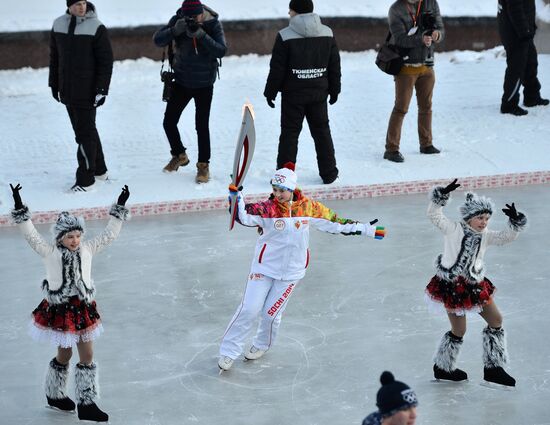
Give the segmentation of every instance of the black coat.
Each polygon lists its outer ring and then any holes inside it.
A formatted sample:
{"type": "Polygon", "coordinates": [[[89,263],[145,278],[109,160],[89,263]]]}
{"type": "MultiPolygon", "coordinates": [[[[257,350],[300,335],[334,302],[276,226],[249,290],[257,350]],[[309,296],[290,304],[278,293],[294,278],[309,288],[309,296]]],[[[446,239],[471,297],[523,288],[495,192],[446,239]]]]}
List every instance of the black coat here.
{"type": "Polygon", "coordinates": [[[290,21],[290,25],[279,32],[274,45],[270,65],[270,70],[264,92],[264,97],[274,100],[279,90],[287,100],[307,103],[325,100],[328,95],[334,96],[339,94],[341,89],[341,72],[339,51],[331,29],[321,23],[319,16],[313,13],[295,15],[290,21]]]}
{"type": "Polygon", "coordinates": [[[92,107],[96,93],[108,94],[113,65],[113,54],[107,30],[97,18],[94,5],[88,1],[86,15],[82,17],[74,17],[67,12],[55,20],[50,35],[50,51],[49,86],[60,92],[60,101],[69,106],[82,107],[92,107]]]}
{"type": "Polygon", "coordinates": [[[218,14],[208,7],[203,6],[207,15],[205,20],[200,24],[207,35],[199,39],[190,38],[185,33],[175,37],[171,31],[176,21],[184,17],[181,7],[166,25],[159,29],[153,36],[154,43],[159,47],[164,47],[175,41],[175,47],[174,58],[172,66],[175,73],[176,83],[188,88],[200,88],[212,86],[216,80],[218,68],[218,58],[222,58],[225,54],[227,49],[222,23],[218,19],[218,14]]]}
{"type": "Polygon", "coordinates": [[[537,28],[535,23],[536,17],[536,11],[535,0],[499,0],[497,20],[498,20],[499,30],[503,44],[517,43],[519,41],[526,41],[533,38],[537,28]]]}

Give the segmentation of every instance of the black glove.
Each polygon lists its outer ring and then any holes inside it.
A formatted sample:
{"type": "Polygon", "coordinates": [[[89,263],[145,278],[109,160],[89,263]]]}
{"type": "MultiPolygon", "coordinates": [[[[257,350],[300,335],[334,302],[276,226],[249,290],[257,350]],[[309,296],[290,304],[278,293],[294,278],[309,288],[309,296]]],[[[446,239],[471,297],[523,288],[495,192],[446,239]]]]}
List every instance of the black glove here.
{"type": "Polygon", "coordinates": [[[95,97],[93,106],[97,108],[104,104],[106,99],[106,95],[98,93],[95,97]]]}
{"type": "Polygon", "coordinates": [[[187,31],[187,24],[184,18],[180,18],[182,19],[177,20],[171,30],[173,35],[175,37],[179,36],[187,31]]]}
{"type": "Polygon", "coordinates": [[[510,218],[510,220],[514,221],[515,219],[516,221],[519,219],[519,215],[517,209],[516,211],[515,205],[514,203],[510,204],[512,205],[506,204],[506,208],[503,208],[502,210],[504,214],[510,218]]]}
{"type": "Polygon", "coordinates": [[[440,190],[442,194],[447,194],[455,190],[462,185],[458,184],[457,183],[457,179],[454,179],[450,184],[440,190]]]}
{"type": "Polygon", "coordinates": [[[380,220],[377,219],[375,219],[369,222],[369,223],[371,226],[375,224],[380,220]]]}
{"type": "Polygon", "coordinates": [[[193,31],[192,29],[188,27],[186,33],[189,38],[193,38],[200,39],[202,38],[207,34],[201,26],[197,26],[197,29],[193,31]]]}
{"type": "Polygon", "coordinates": [[[117,203],[117,205],[124,206],[130,195],[130,193],[127,185],[125,185],[122,189],[122,191],[118,198],[117,203]]]}
{"type": "Polygon", "coordinates": [[[336,103],[338,99],[338,94],[333,94],[335,95],[330,95],[329,100],[329,104],[332,105],[336,103]]]}
{"type": "Polygon", "coordinates": [[[18,184],[14,187],[11,183],[10,187],[12,191],[12,195],[14,200],[14,209],[17,210],[24,208],[19,192],[22,188],[20,184],[18,184]]]}
{"type": "Polygon", "coordinates": [[[275,108],[274,100],[276,99],[273,99],[266,97],[267,104],[270,106],[268,107],[275,108]]]}
{"type": "Polygon", "coordinates": [[[54,87],[51,87],[52,97],[58,102],[60,102],[58,89],[54,87]]]}

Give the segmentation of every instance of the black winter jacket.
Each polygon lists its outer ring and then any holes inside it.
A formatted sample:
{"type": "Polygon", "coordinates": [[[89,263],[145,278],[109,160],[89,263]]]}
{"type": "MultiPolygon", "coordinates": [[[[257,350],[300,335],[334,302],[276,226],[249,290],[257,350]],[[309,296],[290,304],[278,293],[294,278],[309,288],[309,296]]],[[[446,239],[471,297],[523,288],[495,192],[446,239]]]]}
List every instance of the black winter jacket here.
{"type": "Polygon", "coordinates": [[[499,0],[497,17],[499,29],[503,44],[516,43],[519,41],[526,41],[533,38],[537,28],[535,23],[536,15],[536,11],[535,0],[499,0]]]}
{"type": "Polygon", "coordinates": [[[290,19],[289,26],[279,31],[273,48],[269,74],[263,95],[269,99],[275,99],[277,92],[281,91],[285,99],[302,103],[326,100],[327,95],[335,96],[339,94],[341,89],[341,72],[339,51],[331,29],[321,23],[320,17],[316,13],[298,14],[290,19]]]}
{"type": "Polygon", "coordinates": [[[206,33],[204,37],[196,40],[196,51],[193,39],[184,34],[174,37],[172,29],[176,21],[184,17],[181,7],[168,23],[156,32],[153,37],[154,44],[160,47],[165,47],[175,40],[175,51],[173,65],[176,82],[181,85],[188,88],[200,88],[212,86],[216,79],[218,67],[218,58],[222,58],[226,54],[227,48],[222,24],[218,19],[218,14],[208,7],[203,6],[206,14],[205,20],[200,24],[206,33]]]}
{"type": "Polygon", "coordinates": [[[99,93],[107,95],[111,79],[113,64],[113,54],[107,30],[97,17],[94,5],[88,1],[86,14],[83,18],[70,15],[68,11],[54,21],[50,36],[49,86],[59,92],[61,102],[69,106],[89,108],[93,107],[95,95],[99,93]]]}

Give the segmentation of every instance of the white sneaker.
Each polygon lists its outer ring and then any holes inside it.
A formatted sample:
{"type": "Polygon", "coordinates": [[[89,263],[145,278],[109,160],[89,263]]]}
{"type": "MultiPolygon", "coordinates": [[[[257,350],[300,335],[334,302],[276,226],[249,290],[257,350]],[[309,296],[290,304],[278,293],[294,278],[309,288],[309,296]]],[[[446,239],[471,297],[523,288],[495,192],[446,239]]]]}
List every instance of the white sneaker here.
{"type": "Polygon", "coordinates": [[[232,367],[234,360],[229,357],[225,356],[221,356],[219,359],[218,364],[219,368],[223,371],[227,371],[228,370],[232,367]]]}
{"type": "Polygon", "coordinates": [[[75,183],[69,190],[69,193],[71,193],[92,192],[95,187],[95,181],[92,185],[86,186],[82,186],[75,183]]]}
{"type": "Polygon", "coordinates": [[[245,355],[245,359],[250,360],[254,360],[258,359],[263,356],[266,352],[266,350],[261,350],[259,349],[253,345],[245,355]]]}

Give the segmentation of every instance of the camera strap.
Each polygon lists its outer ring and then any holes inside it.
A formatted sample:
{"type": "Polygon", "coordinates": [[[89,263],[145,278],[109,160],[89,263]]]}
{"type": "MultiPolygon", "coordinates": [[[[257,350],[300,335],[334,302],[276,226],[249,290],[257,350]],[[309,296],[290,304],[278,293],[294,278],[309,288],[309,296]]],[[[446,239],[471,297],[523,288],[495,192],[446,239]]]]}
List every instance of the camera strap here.
{"type": "Polygon", "coordinates": [[[416,13],[417,14],[413,15],[413,12],[410,7],[408,1],[406,3],[407,8],[409,15],[410,15],[413,22],[413,27],[416,27],[417,25],[418,16],[420,15],[420,11],[423,1],[424,0],[420,0],[418,4],[416,13]]]}

